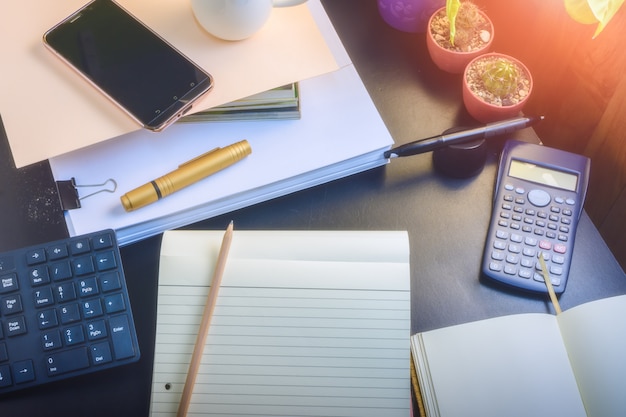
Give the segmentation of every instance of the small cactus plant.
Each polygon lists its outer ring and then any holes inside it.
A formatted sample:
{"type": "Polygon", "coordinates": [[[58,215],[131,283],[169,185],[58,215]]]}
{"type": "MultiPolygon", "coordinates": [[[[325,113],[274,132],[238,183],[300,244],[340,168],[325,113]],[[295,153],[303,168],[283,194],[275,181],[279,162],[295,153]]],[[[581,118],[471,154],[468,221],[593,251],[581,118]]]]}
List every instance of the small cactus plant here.
{"type": "Polygon", "coordinates": [[[518,83],[519,73],[518,69],[514,63],[501,57],[488,64],[482,75],[482,80],[484,85],[487,90],[496,96],[502,98],[507,96],[516,90],[518,83]]]}

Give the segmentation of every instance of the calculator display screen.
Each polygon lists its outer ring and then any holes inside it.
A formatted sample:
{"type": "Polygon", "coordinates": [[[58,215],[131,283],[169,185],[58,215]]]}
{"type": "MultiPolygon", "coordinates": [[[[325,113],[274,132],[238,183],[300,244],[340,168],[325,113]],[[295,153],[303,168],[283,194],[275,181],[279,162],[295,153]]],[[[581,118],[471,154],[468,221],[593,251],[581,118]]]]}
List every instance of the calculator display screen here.
{"type": "Polygon", "coordinates": [[[578,176],[573,174],[548,168],[535,164],[512,159],[510,165],[509,172],[509,176],[549,186],[572,191],[576,191],[578,176]]]}

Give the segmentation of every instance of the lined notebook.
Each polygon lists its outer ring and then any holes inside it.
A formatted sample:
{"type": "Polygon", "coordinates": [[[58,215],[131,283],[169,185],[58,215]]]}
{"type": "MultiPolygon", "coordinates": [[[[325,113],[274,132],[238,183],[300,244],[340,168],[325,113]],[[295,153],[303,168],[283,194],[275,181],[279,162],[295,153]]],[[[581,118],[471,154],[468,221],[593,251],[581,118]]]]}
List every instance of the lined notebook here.
{"type": "MultiPolygon", "coordinates": [[[[408,238],[406,232],[235,231],[224,276],[192,398],[188,415],[217,416],[408,416],[410,412],[410,278],[408,238]]],[[[169,231],[164,234],[161,251],[155,357],[151,411],[151,416],[172,416],[176,414],[212,273],[223,235],[221,231],[169,231]]]]}

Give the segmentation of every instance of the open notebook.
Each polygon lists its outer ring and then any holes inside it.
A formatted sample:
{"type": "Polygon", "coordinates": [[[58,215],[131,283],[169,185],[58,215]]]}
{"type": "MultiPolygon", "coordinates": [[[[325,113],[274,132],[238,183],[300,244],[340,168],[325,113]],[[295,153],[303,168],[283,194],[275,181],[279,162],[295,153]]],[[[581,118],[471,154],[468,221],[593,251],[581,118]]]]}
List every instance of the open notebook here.
{"type": "Polygon", "coordinates": [[[418,333],[411,337],[411,346],[427,417],[484,416],[532,416],[536,417],[569,416],[626,416],[626,397],[623,390],[626,385],[626,295],[589,302],[572,308],[558,315],[531,313],[504,316],[418,333]]]}
{"type": "MultiPolygon", "coordinates": [[[[224,276],[192,398],[189,415],[236,416],[408,416],[410,412],[410,358],[408,338],[410,330],[410,278],[408,238],[406,232],[235,231],[224,276]]],[[[151,416],[175,416],[179,402],[223,232],[203,231],[168,231],[164,235],[161,251],[155,357],[151,416]]]]}

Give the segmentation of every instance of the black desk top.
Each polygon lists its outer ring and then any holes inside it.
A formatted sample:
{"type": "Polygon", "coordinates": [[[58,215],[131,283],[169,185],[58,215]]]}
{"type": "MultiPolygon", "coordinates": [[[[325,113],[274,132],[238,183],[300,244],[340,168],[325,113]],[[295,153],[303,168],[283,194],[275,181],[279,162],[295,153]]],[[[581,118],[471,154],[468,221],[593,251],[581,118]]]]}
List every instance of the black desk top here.
{"type": "MultiPolygon", "coordinates": [[[[461,180],[446,178],[434,173],[430,154],[394,160],[387,166],[198,223],[188,228],[224,230],[231,218],[239,229],[409,230],[411,249],[412,332],[420,331],[505,314],[552,311],[548,299],[533,297],[492,287],[479,280],[480,263],[490,214],[496,166],[495,162],[501,141],[491,142],[489,163],[477,177],[461,180]]],[[[324,4],[373,99],[396,142],[401,143],[440,133],[451,126],[474,124],[462,107],[460,77],[439,72],[428,58],[423,34],[406,34],[389,27],[379,18],[375,0],[325,0],[324,4]]],[[[83,416],[141,416],[148,415],[154,343],[157,277],[160,240],[160,235],[123,248],[122,253],[143,358],[136,364],[58,383],[37,391],[30,391],[0,399],[0,415],[83,416]]],[[[595,299],[626,293],[626,277],[585,213],[580,222],[569,284],[559,301],[564,309],[595,299]]],[[[41,240],[38,232],[25,228],[20,229],[33,244],[41,240]]],[[[529,129],[516,133],[516,139],[539,141],[529,129]]],[[[54,224],[50,233],[63,233],[54,224]]],[[[1,236],[0,240],[5,244],[9,236],[1,236]]]]}

